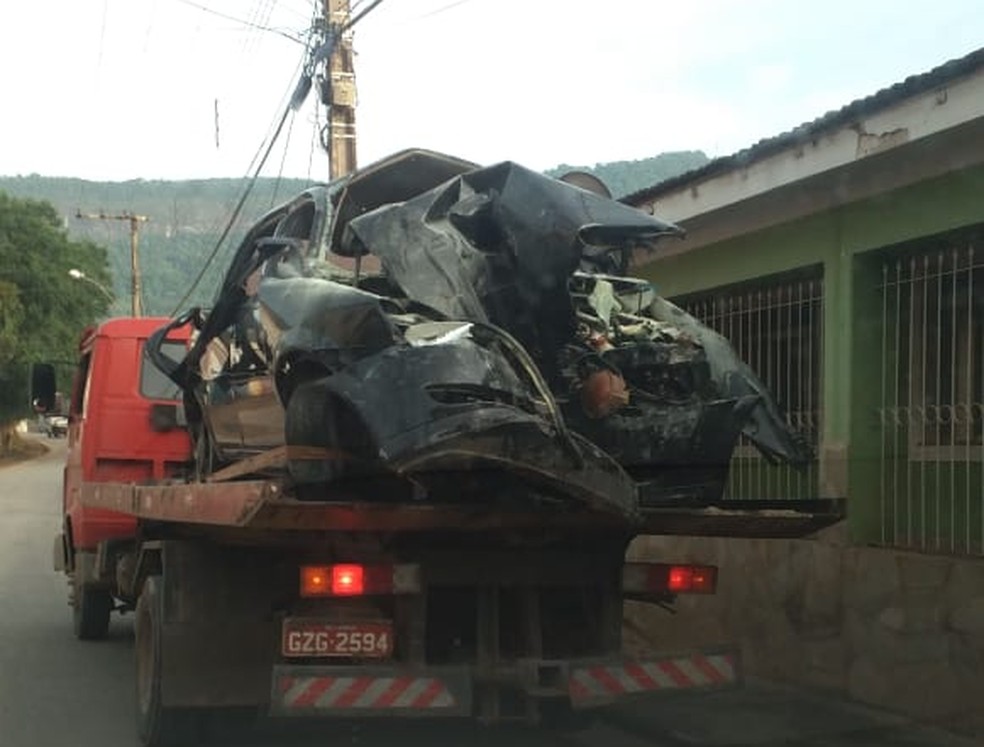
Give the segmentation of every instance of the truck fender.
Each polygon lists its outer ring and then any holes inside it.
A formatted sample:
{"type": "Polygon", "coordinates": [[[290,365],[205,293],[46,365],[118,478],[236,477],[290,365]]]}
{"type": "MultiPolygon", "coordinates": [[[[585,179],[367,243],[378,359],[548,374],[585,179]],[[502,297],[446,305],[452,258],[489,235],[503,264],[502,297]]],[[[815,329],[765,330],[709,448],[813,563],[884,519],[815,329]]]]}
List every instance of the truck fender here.
{"type": "Polygon", "coordinates": [[[59,536],[62,540],[63,544],[64,562],[64,573],[71,574],[74,570],[75,566],[74,557],[74,545],[71,519],[66,515],[63,522],[63,529],[59,536]]]}
{"type": "Polygon", "coordinates": [[[141,543],[137,552],[135,566],[130,579],[131,585],[129,589],[120,589],[124,594],[135,599],[139,594],[147,577],[161,574],[163,570],[162,552],[163,542],[158,540],[156,541],[146,541],[141,543]]]}

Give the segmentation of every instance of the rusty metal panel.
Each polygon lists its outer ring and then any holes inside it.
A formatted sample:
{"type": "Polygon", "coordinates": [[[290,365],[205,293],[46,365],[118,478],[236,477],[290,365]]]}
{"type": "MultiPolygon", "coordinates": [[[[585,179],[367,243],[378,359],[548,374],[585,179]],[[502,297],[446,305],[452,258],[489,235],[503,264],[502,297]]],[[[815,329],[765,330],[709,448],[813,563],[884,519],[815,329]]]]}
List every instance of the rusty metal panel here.
{"type": "Polygon", "coordinates": [[[306,502],[290,500],[264,502],[245,525],[254,528],[287,530],[294,529],[347,531],[389,531],[410,532],[440,530],[474,532],[495,529],[515,529],[548,526],[560,528],[612,526],[626,528],[633,526],[607,514],[585,511],[574,513],[535,511],[495,510],[483,505],[445,505],[441,506],[401,505],[363,502],[339,503],[306,502]]]}
{"type": "Polygon", "coordinates": [[[161,485],[157,486],[109,483],[85,483],[82,492],[82,503],[87,507],[107,509],[136,516],[144,520],[260,530],[357,531],[429,531],[433,530],[478,531],[534,527],[548,525],[555,527],[596,527],[600,525],[625,528],[633,526],[608,514],[585,511],[575,513],[526,510],[496,510],[486,505],[414,505],[362,502],[299,501],[288,497],[285,486],[276,480],[161,485]]]}
{"type": "Polygon", "coordinates": [[[274,499],[282,493],[282,486],[276,481],[245,481],[224,483],[198,483],[159,485],[144,485],[113,483],[84,483],[81,492],[82,506],[111,510],[149,520],[225,526],[242,526],[248,524],[257,510],[265,501],[274,499]]]}
{"type": "Polygon", "coordinates": [[[832,500],[767,500],[723,501],[705,508],[681,507],[646,508],[640,520],[627,523],[606,513],[498,510],[482,505],[415,505],[357,502],[300,501],[285,497],[285,488],[275,480],[150,486],[111,484],[86,484],[83,488],[83,505],[124,512],[146,520],[257,530],[356,531],[418,532],[440,530],[468,532],[550,526],[556,529],[585,529],[675,535],[766,537],[793,537],[806,535],[843,518],[843,502],[832,500]]]}

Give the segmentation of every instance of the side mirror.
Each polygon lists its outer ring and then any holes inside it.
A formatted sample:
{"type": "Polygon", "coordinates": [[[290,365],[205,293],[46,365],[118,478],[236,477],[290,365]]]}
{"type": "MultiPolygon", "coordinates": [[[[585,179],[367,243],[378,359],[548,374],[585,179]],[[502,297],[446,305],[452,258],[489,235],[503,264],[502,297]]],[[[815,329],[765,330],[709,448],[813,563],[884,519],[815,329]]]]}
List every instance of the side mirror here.
{"type": "Polygon", "coordinates": [[[36,413],[47,413],[53,411],[56,406],[56,379],[54,366],[46,363],[32,364],[31,373],[31,404],[36,413]]]}

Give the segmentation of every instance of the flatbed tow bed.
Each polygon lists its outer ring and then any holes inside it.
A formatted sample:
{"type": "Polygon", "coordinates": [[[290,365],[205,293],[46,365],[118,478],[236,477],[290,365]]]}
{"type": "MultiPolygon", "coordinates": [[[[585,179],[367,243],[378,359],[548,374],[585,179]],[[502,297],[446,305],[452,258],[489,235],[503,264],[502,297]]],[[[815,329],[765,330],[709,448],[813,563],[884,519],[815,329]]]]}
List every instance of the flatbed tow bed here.
{"type": "MultiPolygon", "coordinates": [[[[600,523],[623,527],[625,523],[595,512],[521,511],[468,504],[414,505],[346,500],[302,501],[290,497],[289,483],[282,479],[272,479],[153,485],[110,483],[86,483],[82,489],[82,504],[88,507],[115,511],[146,520],[243,529],[333,531],[431,531],[435,530],[480,531],[495,528],[516,528],[542,526],[546,518],[553,527],[596,526],[600,523]]],[[[721,501],[709,506],[662,506],[643,509],[636,528],[636,534],[771,538],[800,538],[839,521],[844,515],[843,499],[721,501]]]]}

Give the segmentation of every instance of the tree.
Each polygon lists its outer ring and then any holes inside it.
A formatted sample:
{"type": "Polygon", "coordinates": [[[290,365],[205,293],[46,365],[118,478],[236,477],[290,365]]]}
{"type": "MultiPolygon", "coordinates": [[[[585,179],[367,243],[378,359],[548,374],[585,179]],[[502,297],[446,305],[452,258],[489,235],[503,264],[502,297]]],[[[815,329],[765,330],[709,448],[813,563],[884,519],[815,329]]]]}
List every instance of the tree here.
{"type": "MultiPolygon", "coordinates": [[[[75,359],[79,334],[86,325],[105,315],[109,306],[108,299],[90,284],[73,279],[69,274],[69,269],[77,269],[96,282],[105,285],[111,283],[105,249],[89,241],[74,241],[69,238],[54,207],[46,202],[16,198],[0,191],[0,455],[11,447],[14,422],[31,413],[28,393],[30,365],[35,362],[63,363],[75,359]]],[[[60,388],[67,388],[69,381],[59,381],[60,388]]]]}

